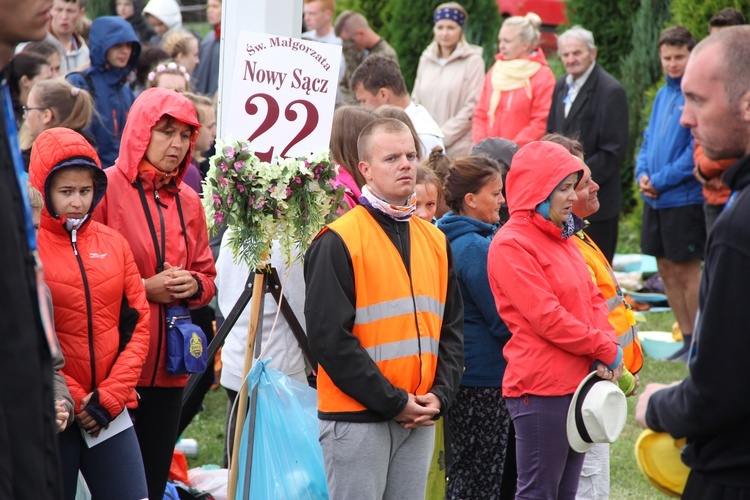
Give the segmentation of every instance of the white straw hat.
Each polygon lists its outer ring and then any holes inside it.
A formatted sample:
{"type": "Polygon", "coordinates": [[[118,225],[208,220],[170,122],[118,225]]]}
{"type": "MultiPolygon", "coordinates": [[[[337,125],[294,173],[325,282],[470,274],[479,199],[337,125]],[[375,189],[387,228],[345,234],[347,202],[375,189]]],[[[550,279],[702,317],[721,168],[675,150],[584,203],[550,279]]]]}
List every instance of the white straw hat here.
{"type": "Polygon", "coordinates": [[[597,377],[595,370],[582,380],[573,396],[568,412],[567,423],[567,435],[570,446],[574,451],[582,453],[588,450],[596,443],[612,443],[617,439],[624,427],[627,415],[627,405],[625,395],[616,384],[597,377]]]}

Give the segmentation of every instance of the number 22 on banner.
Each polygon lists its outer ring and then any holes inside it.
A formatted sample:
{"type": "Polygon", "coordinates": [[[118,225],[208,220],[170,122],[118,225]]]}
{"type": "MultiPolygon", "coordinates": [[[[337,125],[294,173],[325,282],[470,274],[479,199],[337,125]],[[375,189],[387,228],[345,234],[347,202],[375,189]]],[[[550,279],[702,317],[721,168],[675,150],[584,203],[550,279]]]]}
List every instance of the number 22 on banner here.
{"type": "MultiPolygon", "coordinates": [[[[293,108],[303,106],[306,116],[302,127],[281,152],[279,156],[285,157],[289,150],[312,133],[318,125],[319,113],[315,106],[307,100],[299,99],[289,102],[284,111],[284,118],[289,124],[298,121],[299,113],[293,108]]],[[[276,125],[280,117],[280,105],[274,97],[265,93],[255,93],[245,101],[245,112],[252,117],[259,113],[259,106],[254,102],[260,99],[264,100],[267,106],[267,114],[255,131],[247,138],[250,143],[276,125]]],[[[274,145],[268,151],[255,153],[261,161],[270,162],[274,156],[274,145]]]]}

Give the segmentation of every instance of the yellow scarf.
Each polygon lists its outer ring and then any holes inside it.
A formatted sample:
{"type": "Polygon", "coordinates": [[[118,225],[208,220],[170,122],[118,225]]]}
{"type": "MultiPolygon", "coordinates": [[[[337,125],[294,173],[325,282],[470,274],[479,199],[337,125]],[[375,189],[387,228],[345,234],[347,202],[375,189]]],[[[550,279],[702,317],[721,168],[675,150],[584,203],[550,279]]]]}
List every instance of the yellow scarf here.
{"type": "Polygon", "coordinates": [[[527,96],[531,99],[532,93],[530,79],[541,67],[541,63],[525,59],[515,59],[507,61],[501,59],[496,61],[492,70],[492,85],[493,89],[490,101],[490,106],[488,111],[488,115],[490,126],[494,125],[495,117],[495,113],[500,102],[501,92],[519,89],[525,87],[527,96]]]}

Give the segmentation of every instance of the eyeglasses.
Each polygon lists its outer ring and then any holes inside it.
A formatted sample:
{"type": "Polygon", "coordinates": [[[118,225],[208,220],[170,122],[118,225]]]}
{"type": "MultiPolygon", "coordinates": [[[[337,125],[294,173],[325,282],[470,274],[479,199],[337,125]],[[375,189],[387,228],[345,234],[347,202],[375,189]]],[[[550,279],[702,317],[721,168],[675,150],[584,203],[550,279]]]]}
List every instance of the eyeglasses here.
{"type": "Polygon", "coordinates": [[[31,107],[24,105],[22,106],[23,114],[25,117],[27,115],[29,111],[36,110],[45,110],[49,108],[41,107],[31,107]]]}

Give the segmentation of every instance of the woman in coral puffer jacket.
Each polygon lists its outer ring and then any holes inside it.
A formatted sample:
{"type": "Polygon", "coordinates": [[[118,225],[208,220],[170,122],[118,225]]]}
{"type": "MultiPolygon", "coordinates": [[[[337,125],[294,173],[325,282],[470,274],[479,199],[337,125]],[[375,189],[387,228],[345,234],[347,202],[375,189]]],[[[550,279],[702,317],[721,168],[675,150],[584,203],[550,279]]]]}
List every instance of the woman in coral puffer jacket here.
{"type": "Polygon", "coordinates": [[[215,293],[214,279],[216,274],[213,257],[208,244],[208,232],[201,200],[193,189],[182,182],[190,160],[200,126],[194,105],[182,94],[163,88],[152,88],[143,92],[132,105],[123,134],[122,145],[115,166],[106,170],[109,186],[106,194],[93,217],[121,233],[130,244],[141,276],[144,281],[151,312],[149,353],[137,387],[140,398],[138,410],[135,414],[135,426],[141,448],[149,490],[149,498],[162,498],[178,433],[182,404],[182,392],[189,376],[168,374],[166,367],[166,308],[176,304],[196,309],[207,305],[215,293]]]}
{"type": "Polygon", "coordinates": [[[59,435],[65,499],[75,499],[78,471],[82,472],[94,498],[130,499],[144,497],[146,493],[145,475],[138,443],[127,408],[136,409],[137,402],[134,390],[146,358],[148,347],[150,313],[143,284],[128,242],[115,231],[91,219],[91,214],[104,195],[107,187],[107,180],[95,151],[83,136],[67,128],[53,128],[42,133],[35,141],[30,162],[30,181],[45,197],[39,232],[39,251],[54,306],[55,328],[66,363],[62,370],[74,402],[75,422],[59,435]],[[113,432],[115,418],[129,427],[94,446],[85,444],[82,431],[92,438],[113,432]]]}

